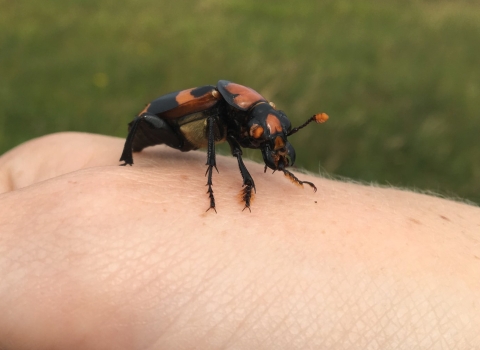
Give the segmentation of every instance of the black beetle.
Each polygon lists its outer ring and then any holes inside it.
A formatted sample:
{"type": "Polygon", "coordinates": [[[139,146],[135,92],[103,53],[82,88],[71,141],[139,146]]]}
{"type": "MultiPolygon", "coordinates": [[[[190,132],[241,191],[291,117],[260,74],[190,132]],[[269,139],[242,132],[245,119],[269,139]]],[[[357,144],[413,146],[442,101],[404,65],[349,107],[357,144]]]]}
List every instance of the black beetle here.
{"type": "Polygon", "coordinates": [[[217,171],[215,153],[215,143],[227,141],[231,148],[232,155],[237,158],[243,182],[242,199],[249,210],[252,198],[252,188],[256,192],[254,181],[243,162],[241,147],[261,150],[266,169],[280,170],[293,182],[299,185],[308,184],[316,191],[316,186],[312,182],[301,181],[285,168],[293,165],[295,161],[295,150],[286,138],[293,134],[313,121],[320,123],[324,122],[329,118],[324,112],[313,116],[300,126],[292,129],[291,124],[284,112],[276,109],[275,105],[251,88],[220,79],[216,86],[209,85],[170,93],[155,99],[142,110],[129,125],[129,131],[120,160],[125,162],[121,165],[133,164],[132,151],[137,152],[149,146],[164,144],[184,152],[207,146],[207,157],[208,191],[210,202],[210,208],[216,211],[212,185],[212,172],[214,167],[217,171]]]}

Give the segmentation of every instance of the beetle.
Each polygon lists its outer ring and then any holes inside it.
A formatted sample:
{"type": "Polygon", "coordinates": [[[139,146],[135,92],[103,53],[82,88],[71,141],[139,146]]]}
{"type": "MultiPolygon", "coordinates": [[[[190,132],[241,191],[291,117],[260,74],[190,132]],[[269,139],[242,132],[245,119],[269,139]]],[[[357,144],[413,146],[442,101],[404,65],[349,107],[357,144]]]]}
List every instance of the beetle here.
{"type": "Polygon", "coordinates": [[[227,141],[230,146],[232,155],[237,158],[238,164],[243,181],[241,196],[246,208],[250,209],[253,198],[252,190],[256,193],[255,184],[242,159],[242,148],[261,149],[265,167],[264,172],[269,168],[275,171],[279,170],[294,183],[302,186],[306,184],[317,190],[313,183],[300,180],[286,169],[295,163],[295,151],[287,138],[312,122],[322,123],[328,119],[328,115],[324,113],[315,114],[299,127],[292,128],[289,120],[283,111],[277,109],[274,103],[268,101],[256,91],[248,87],[221,79],[216,86],[209,85],[173,92],[162,96],[149,103],[129,124],[128,134],[120,160],[123,166],[133,164],[133,152],[138,152],[149,146],[164,144],[184,152],[206,147],[207,151],[206,174],[210,206],[207,210],[212,209],[216,212],[212,183],[213,167],[217,170],[215,152],[215,144],[227,141]]]}

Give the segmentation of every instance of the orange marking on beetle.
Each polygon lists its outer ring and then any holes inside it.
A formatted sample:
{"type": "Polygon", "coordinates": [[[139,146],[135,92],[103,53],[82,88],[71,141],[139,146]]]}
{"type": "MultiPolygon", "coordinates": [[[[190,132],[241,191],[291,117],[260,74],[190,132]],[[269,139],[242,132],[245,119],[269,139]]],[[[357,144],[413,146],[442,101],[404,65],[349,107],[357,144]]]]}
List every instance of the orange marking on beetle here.
{"type": "Polygon", "coordinates": [[[329,118],[329,116],[325,113],[319,113],[314,116],[315,118],[316,123],[322,123],[326,122],[329,118]]]}
{"type": "Polygon", "coordinates": [[[163,113],[162,116],[166,118],[177,118],[181,116],[201,111],[210,108],[218,102],[216,95],[212,92],[208,92],[203,95],[196,97],[191,94],[191,91],[196,88],[185,90],[179,92],[175,99],[178,105],[175,109],[170,110],[163,113]]]}
{"type": "Polygon", "coordinates": [[[269,128],[270,134],[274,134],[278,132],[282,132],[282,128],[281,124],[279,120],[276,116],[272,114],[268,114],[266,121],[267,127],[269,128]]]}
{"type": "Polygon", "coordinates": [[[224,88],[229,92],[234,95],[239,95],[234,97],[234,101],[239,107],[244,108],[249,108],[254,104],[259,101],[266,101],[264,97],[259,94],[258,92],[250,88],[234,83],[230,83],[224,88]]]}
{"type": "Polygon", "coordinates": [[[194,98],[190,92],[196,88],[192,88],[190,89],[184,90],[179,92],[175,99],[178,104],[181,105],[192,100],[194,98]]]}
{"type": "Polygon", "coordinates": [[[280,136],[277,136],[275,139],[275,144],[274,149],[275,151],[284,147],[285,145],[285,144],[283,140],[280,136]]]}
{"type": "Polygon", "coordinates": [[[147,104],[145,108],[140,112],[137,114],[139,116],[147,112],[148,108],[150,107],[151,103],[147,104]]]}
{"type": "Polygon", "coordinates": [[[261,137],[262,136],[264,131],[263,127],[257,124],[255,124],[251,127],[250,132],[250,136],[251,136],[257,139],[261,137]]]}

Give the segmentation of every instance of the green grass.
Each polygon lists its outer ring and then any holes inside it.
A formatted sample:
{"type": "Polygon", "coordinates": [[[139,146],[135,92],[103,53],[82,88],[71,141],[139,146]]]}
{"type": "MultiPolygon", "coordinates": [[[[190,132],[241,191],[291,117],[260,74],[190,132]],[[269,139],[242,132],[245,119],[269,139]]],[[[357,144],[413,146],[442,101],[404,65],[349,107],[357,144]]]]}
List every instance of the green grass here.
{"type": "MultiPolygon", "coordinates": [[[[189,1],[117,0],[50,0],[44,1],[0,0],[0,153],[33,137],[57,131],[74,130],[125,136],[127,122],[150,100],[164,93],[227,79],[255,88],[287,113],[295,126],[314,113],[324,111],[332,117],[325,125],[308,127],[291,139],[297,151],[297,165],[313,171],[322,171],[359,180],[432,191],[449,196],[465,198],[480,203],[480,5],[477,1],[358,0],[302,1],[205,0],[189,1]]],[[[258,151],[247,154],[259,160],[258,151]]]]}

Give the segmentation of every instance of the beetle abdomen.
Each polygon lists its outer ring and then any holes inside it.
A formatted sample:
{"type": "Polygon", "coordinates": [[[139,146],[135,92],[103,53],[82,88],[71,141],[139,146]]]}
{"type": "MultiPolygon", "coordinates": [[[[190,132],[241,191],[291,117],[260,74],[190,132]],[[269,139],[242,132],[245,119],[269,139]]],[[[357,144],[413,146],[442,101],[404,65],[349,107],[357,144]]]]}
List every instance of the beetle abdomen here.
{"type": "MultiPolygon", "coordinates": [[[[208,138],[207,123],[208,115],[204,112],[199,112],[183,117],[177,121],[178,123],[180,131],[186,140],[196,148],[206,147],[208,144],[208,138]]],[[[216,144],[225,141],[227,131],[225,123],[221,122],[218,122],[218,115],[210,115],[210,117],[215,119],[214,128],[214,137],[216,144]]]]}

